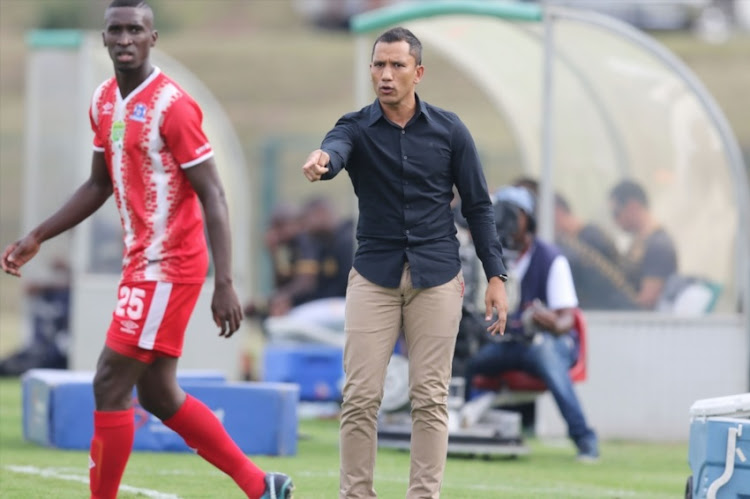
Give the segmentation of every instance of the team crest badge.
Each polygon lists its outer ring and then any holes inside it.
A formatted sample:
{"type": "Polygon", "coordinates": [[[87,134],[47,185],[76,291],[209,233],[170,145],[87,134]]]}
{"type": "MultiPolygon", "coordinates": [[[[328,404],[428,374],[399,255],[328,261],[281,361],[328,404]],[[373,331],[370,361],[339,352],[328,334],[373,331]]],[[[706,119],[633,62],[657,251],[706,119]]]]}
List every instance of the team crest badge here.
{"type": "Polygon", "coordinates": [[[141,103],[137,103],[134,107],[133,113],[129,118],[135,121],[144,122],[146,121],[146,115],[147,109],[145,104],[141,103]]]}

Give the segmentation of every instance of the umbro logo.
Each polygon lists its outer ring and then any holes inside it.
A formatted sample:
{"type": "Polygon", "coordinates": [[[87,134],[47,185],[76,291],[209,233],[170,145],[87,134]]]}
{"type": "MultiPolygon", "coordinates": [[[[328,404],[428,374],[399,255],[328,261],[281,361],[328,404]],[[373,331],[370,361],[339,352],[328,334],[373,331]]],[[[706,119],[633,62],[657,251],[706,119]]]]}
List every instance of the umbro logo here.
{"type": "Polygon", "coordinates": [[[103,115],[109,115],[113,113],[114,105],[110,102],[108,102],[103,105],[102,112],[103,115]]]}
{"type": "Polygon", "coordinates": [[[120,332],[127,334],[134,335],[139,328],[139,324],[131,320],[125,320],[120,322],[120,332]]]}

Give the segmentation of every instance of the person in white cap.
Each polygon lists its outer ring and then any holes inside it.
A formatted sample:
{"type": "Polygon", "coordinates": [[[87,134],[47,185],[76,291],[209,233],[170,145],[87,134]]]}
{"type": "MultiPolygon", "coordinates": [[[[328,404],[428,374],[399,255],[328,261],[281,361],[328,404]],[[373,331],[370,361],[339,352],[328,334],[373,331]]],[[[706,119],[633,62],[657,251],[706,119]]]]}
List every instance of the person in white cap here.
{"type": "Polygon", "coordinates": [[[475,375],[494,376],[510,370],[522,370],[542,379],[552,394],[568,427],[569,435],[577,447],[579,460],[590,461],[598,459],[599,454],[596,434],[587,423],[568,372],[578,357],[578,334],[574,327],[574,313],[578,303],[570,268],[568,261],[558,248],[535,237],[534,196],[525,187],[509,186],[496,191],[494,198],[498,234],[507,253],[516,255],[515,261],[509,266],[509,296],[515,286],[520,289],[516,308],[510,308],[504,341],[487,342],[467,363],[465,372],[467,401],[472,396],[471,382],[475,375]]]}

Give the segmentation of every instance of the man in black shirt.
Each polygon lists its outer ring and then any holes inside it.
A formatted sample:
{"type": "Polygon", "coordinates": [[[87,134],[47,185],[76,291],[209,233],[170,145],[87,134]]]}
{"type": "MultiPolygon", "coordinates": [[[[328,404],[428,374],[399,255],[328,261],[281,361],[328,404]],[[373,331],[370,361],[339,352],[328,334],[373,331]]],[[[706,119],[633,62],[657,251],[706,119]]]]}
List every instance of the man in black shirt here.
{"type": "Polygon", "coordinates": [[[621,180],[610,192],[610,205],[613,217],[618,226],[633,237],[625,257],[625,266],[629,280],[637,292],[636,302],[643,308],[654,309],[659,301],[668,278],[677,273],[677,257],[675,247],[671,237],[663,228],[650,211],[648,198],[644,189],[636,182],[629,180],[621,180]]]}
{"type": "Polygon", "coordinates": [[[498,317],[487,329],[493,334],[503,334],[507,315],[507,301],[504,285],[506,273],[495,228],[493,210],[474,142],[464,124],[454,114],[420,101],[415,90],[425,71],[421,63],[421,43],[410,31],[396,27],[379,36],[373,47],[370,71],[377,100],[367,107],[342,117],[324,139],[321,148],[309,154],[302,171],[311,182],[329,179],[346,168],[358,199],[357,249],[347,287],[345,363],[346,380],[343,392],[340,443],[341,449],[340,498],[374,498],[373,475],[377,443],[376,419],[382,396],[385,371],[396,341],[403,327],[410,363],[409,385],[412,413],[411,468],[407,498],[439,498],[447,450],[447,396],[464,288],[451,203],[454,185],[462,199],[462,213],[467,220],[477,252],[489,282],[485,296],[486,320],[491,322],[495,308],[498,317]]]}

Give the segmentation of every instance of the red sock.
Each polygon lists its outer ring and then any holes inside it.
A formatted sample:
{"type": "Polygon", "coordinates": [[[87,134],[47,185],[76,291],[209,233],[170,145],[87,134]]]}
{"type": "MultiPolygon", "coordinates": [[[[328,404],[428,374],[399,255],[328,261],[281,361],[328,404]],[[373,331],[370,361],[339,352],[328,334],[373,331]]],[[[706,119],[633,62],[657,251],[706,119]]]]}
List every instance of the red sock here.
{"type": "Polygon", "coordinates": [[[186,399],[178,411],[170,418],[163,421],[165,425],[179,434],[185,441],[188,446],[195,450],[200,456],[219,469],[229,475],[250,498],[257,499],[265,492],[265,472],[259,468],[245,455],[228,434],[222,424],[210,409],[199,400],[186,394],[186,399]]]}
{"type": "Polygon", "coordinates": [[[132,449],[134,436],[134,412],[132,408],[124,411],[94,411],[94,435],[91,442],[89,467],[91,499],[115,499],[117,494],[122,476],[132,449]]]}

